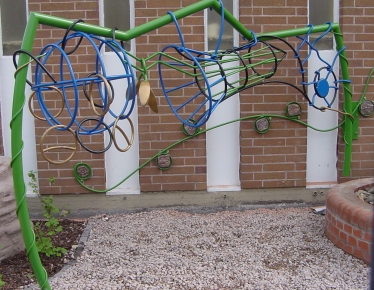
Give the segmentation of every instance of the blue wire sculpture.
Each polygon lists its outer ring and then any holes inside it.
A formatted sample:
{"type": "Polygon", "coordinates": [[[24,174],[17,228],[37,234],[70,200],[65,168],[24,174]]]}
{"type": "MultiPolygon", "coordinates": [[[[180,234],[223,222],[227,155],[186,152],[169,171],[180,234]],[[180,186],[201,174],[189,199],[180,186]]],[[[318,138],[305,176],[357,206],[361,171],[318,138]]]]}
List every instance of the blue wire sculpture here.
{"type": "MultiPolygon", "coordinates": [[[[33,92],[29,101],[30,103],[32,97],[36,96],[39,106],[44,118],[38,117],[38,119],[45,120],[58,131],[63,131],[70,130],[73,125],[76,127],[75,132],[76,138],[82,147],[92,153],[98,154],[107,151],[110,147],[112,143],[112,136],[111,127],[114,131],[116,127],[127,138],[122,130],[118,126],[118,121],[128,119],[132,112],[135,104],[135,98],[133,95],[136,90],[135,83],[136,85],[135,75],[126,51],[123,48],[121,44],[112,39],[104,39],[93,35],[89,35],[83,32],[76,32],[69,34],[72,27],[82,20],[78,20],[68,28],[62,40],[56,43],[46,45],[40,52],[40,57],[31,57],[36,63],[34,73],[34,83],[27,81],[33,92]],[[95,60],[95,70],[83,78],[79,78],[73,68],[71,60],[75,52],[82,42],[84,39],[94,50],[96,55],[95,60]],[[70,117],[68,124],[63,124],[59,117],[61,112],[54,115],[48,108],[47,102],[51,92],[58,92],[62,98],[62,110],[65,106],[70,117]],[[109,134],[109,144],[102,150],[93,150],[84,145],[81,136],[86,135],[94,135],[104,133],[105,131],[109,134]],[[122,73],[115,75],[109,75],[106,71],[105,65],[101,55],[103,50],[108,50],[116,55],[122,65],[122,73]],[[119,113],[115,113],[110,106],[114,99],[115,91],[111,82],[119,80],[129,88],[124,99],[122,108],[119,113]],[[77,117],[79,109],[79,95],[82,90],[93,111],[95,117],[78,120],[77,117]],[[49,59],[59,57],[59,69],[57,74],[51,74],[46,68],[49,63],[49,59]],[[108,112],[115,120],[109,124],[104,123],[104,118],[108,112]],[[69,42],[76,43],[75,47],[67,52],[66,47],[69,42]],[[94,90],[98,96],[98,100],[94,100],[93,94],[94,90]],[[92,126],[82,126],[85,124],[96,124],[92,126]]],[[[20,53],[28,53],[19,49],[14,55],[14,63],[17,68],[15,56],[20,53]]],[[[133,128],[131,120],[129,120],[132,128],[133,128]]],[[[119,148],[115,141],[116,148],[119,148]]],[[[66,116],[63,120],[66,122],[66,116]]]]}
{"type": "MultiPolygon", "coordinates": [[[[133,87],[131,91],[135,91],[135,76],[126,52],[114,39],[106,40],[93,35],[89,35],[82,32],[76,32],[71,34],[63,40],[55,44],[49,44],[42,49],[40,54],[43,55],[41,64],[45,67],[50,57],[52,57],[56,51],[60,58],[59,80],[52,82],[43,82],[44,73],[47,72],[37,63],[35,70],[35,83],[31,88],[35,91],[43,114],[51,126],[58,125],[62,125],[49,111],[43,99],[42,92],[51,90],[48,87],[53,86],[61,90],[64,96],[65,104],[71,118],[70,122],[66,125],[66,129],[70,128],[73,124],[79,125],[80,121],[76,120],[79,100],[79,87],[82,87],[86,98],[89,99],[86,88],[90,83],[96,84],[102,103],[98,104],[94,103],[94,108],[100,108],[103,112],[107,111],[115,118],[125,119],[130,115],[134,107],[135,99],[130,94],[130,90],[128,90],[123,106],[119,114],[115,114],[109,107],[110,103],[113,101],[114,95],[113,87],[111,81],[123,79],[128,87],[133,87]],[[95,71],[89,74],[84,78],[77,78],[74,72],[69,58],[73,52],[66,53],[63,48],[69,40],[78,39],[87,39],[94,49],[96,54],[95,71]],[[117,75],[108,75],[100,52],[104,50],[105,47],[109,48],[119,59],[123,66],[124,73],[117,75]],[[73,89],[74,97],[74,104],[72,109],[69,104],[68,95],[71,88],[73,89]],[[64,79],[64,67],[67,67],[70,75],[69,79],[64,79]],[[110,87],[104,86],[105,79],[110,87]],[[99,46],[95,44],[95,40],[99,42],[99,46]]],[[[96,132],[96,130],[102,123],[105,114],[98,119],[100,119],[96,129],[83,129],[91,133],[100,133],[103,129],[96,132]]],[[[115,122],[113,122],[107,126],[111,128],[115,122]]]]}
{"type": "MultiPolygon", "coordinates": [[[[169,44],[159,52],[157,61],[160,83],[167,102],[176,117],[186,126],[193,128],[200,128],[206,123],[219,104],[247,88],[269,84],[287,85],[293,87],[307,100],[309,105],[319,110],[330,109],[336,98],[340,83],[350,81],[338,79],[333,70],[339,55],[344,51],[345,47],[338,51],[331,63],[322,58],[315,44],[332,30],[331,22],[328,29],[310,43],[309,37],[313,30],[313,25],[306,25],[310,28],[304,37],[296,36],[302,41],[296,49],[283,38],[266,35],[258,37],[251,30],[252,38],[243,45],[225,50],[220,50],[224,27],[224,7],[221,0],[216,0],[220,3],[221,11],[220,28],[215,49],[209,52],[201,51],[187,47],[179,24],[172,11],[167,12],[172,18],[180,40],[180,44],[169,44]],[[297,60],[301,78],[301,82],[289,83],[276,76],[278,68],[287,55],[289,49],[297,60]],[[313,51],[324,65],[315,72],[313,80],[306,82],[304,65],[310,58],[313,51]],[[308,50],[307,54],[302,60],[300,53],[306,44],[308,50]],[[317,99],[323,99],[326,105],[319,108],[316,104],[317,99]],[[307,88],[312,86],[314,91],[312,98],[308,96],[307,88]],[[240,75],[239,80],[230,80],[230,75],[240,75]],[[223,67],[228,63],[235,63],[231,66],[223,67]],[[285,45],[286,49],[280,47],[278,43],[285,45]]],[[[135,105],[137,90],[135,74],[129,58],[129,53],[123,49],[123,45],[115,40],[113,29],[113,39],[105,39],[79,31],[71,33],[72,27],[83,20],[76,20],[66,31],[61,41],[46,45],[40,52],[40,56],[36,57],[23,50],[16,51],[13,60],[16,67],[16,54],[27,53],[36,63],[34,73],[34,83],[27,81],[33,91],[29,103],[35,95],[45,120],[58,131],[70,130],[74,124],[76,138],[83,148],[92,153],[103,153],[111,147],[113,137],[116,148],[120,150],[115,140],[114,130],[118,128],[129,144],[132,143],[118,126],[118,121],[128,119],[133,131],[133,124],[130,117],[135,105]],[[77,77],[72,65],[72,58],[84,39],[95,52],[94,70],[82,78],[77,77]],[[47,107],[47,94],[53,92],[59,94],[70,118],[66,125],[60,120],[60,112],[54,115],[47,107]],[[82,136],[101,134],[107,132],[110,138],[109,144],[103,150],[93,150],[83,145],[82,136]],[[107,50],[111,51],[122,64],[122,73],[115,75],[108,75],[101,52],[107,50]],[[112,82],[119,80],[128,88],[119,113],[115,113],[110,106],[114,100],[115,92],[112,82]],[[79,95],[82,91],[95,115],[78,121],[79,95]],[[59,60],[59,69],[57,74],[51,74],[47,68],[49,61],[57,56],[59,60]],[[115,119],[109,124],[104,123],[104,119],[108,114],[115,119]],[[65,51],[69,43],[74,44],[72,49],[65,51]]],[[[146,69],[140,75],[146,77],[146,69]]]]}
{"type": "Polygon", "coordinates": [[[252,65],[246,63],[240,52],[247,50],[258,43],[254,33],[253,34],[254,38],[242,47],[224,51],[219,51],[221,44],[224,26],[224,7],[222,1],[218,0],[221,8],[221,15],[220,28],[216,46],[213,52],[200,51],[186,47],[181,29],[174,14],[170,11],[168,13],[172,18],[177,30],[180,39],[181,45],[171,44],[166,46],[160,53],[158,67],[160,82],[166,99],[172,111],[183,124],[195,128],[201,127],[206,123],[213,112],[221,102],[236,94],[247,87],[248,79],[248,70],[252,65]],[[244,83],[234,84],[228,81],[228,75],[239,73],[245,71],[244,83]],[[240,61],[241,67],[232,70],[223,68],[224,62],[240,61]],[[214,68],[214,71],[206,71],[205,68],[214,68]],[[230,57],[229,61],[225,60],[225,57],[230,57]],[[182,98],[186,95],[191,96],[182,98]]]}
{"type": "MultiPolygon", "coordinates": [[[[315,107],[316,97],[323,99],[329,109],[330,109],[335,100],[339,89],[338,84],[341,82],[350,82],[350,80],[338,80],[333,70],[337,59],[340,54],[344,51],[346,47],[344,47],[337,52],[332,62],[330,63],[321,57],[319,50],[315,47],[316,43],[329,33],[331,32],[332,28],[332,22],[326,22],[329,26],[329,28],[318,36],[313,42],[309,42],[308,39],[314,26],[310,24],[306,26],[311,28],[303,38],[299,36],[296,37],[303,40],[295,52],[295,57],[300,57],[299,52],[304,44],[306,43],[308,47],[308,54],[301,63],[303,65],[307,62],[311,55],[314,50],[319,60],[326,65],[315,71],[315,76],[312,82],[308,82],[302,81],[302,86],[308,86],[313,85],[315,93],[313,95],[311,101],[308,97],[309,105],[321,110],[323,110],[327,107],[315,107]],[[330,88],[332,91],[332,95],[331,99],[327,99],[330,92],[330,88]],[[327,72],[323,75],[322,72],[327,72]]],[[[304,70],[300,69],[300,71],[303,75],[304,70]]]]}

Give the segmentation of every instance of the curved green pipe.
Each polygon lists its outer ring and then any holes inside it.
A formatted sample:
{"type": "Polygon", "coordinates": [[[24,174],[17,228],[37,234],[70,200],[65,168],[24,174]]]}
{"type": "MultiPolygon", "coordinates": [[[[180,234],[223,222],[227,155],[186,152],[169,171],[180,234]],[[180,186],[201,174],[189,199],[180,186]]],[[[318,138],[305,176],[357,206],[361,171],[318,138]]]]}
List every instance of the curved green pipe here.
{"type": "Polygon", "coordinates": [[[281,115],[269,114],[262,114],[256,115],[248,116],[233,120],[213,126],[204,130],[201,130],[194,134],[195,135],[188,136],[168,146],[150,158],[141,165],[118,183],[111,187],[103,190],[96,190],[92,188],[85,185],[83,181],[74,170],[73,174],[75,178],[80,185],[86,189],[92,192],[97,193],[105,193],[114,189],[123,183],[127,180],[133,175],[144,167],[160,155],[183,142],[202,134],[207,132],[229,124],[241,121],[263,117],[273,118],[277,118],[289,120],[300,124],[319,132],[329,132],[337,129],[344,124],[344,121],[336,126],[332,128],[328,129],[319,129],[312,126],[304,122],[294,118],[281,115]]]}
{"type": "MultiPolygon", "coordinates": [[[[23,174],[22,149],[23,148],[22,131],[22,116],[25,99],[25,89],[28,63],[30,59],[28,55],[20,53],[18,67],[25,66],[16,74],[12,112],[12,119],[10,124],[11,132],[11,145],[12,159],[11,164],[12,168],[15,197],[17,208],[17,213],[26,250],[29,259],[37,281],[41,289],[50,289],[47,272],[42,265],[37,248],[35,244],[35,236],[30,224],[31,223],[26,200],[26,189],[23,174]]],[[[28,20],[21,48],[31,52],[34,39],[38,23],[37,18],[31,14],[28,20]]]]}

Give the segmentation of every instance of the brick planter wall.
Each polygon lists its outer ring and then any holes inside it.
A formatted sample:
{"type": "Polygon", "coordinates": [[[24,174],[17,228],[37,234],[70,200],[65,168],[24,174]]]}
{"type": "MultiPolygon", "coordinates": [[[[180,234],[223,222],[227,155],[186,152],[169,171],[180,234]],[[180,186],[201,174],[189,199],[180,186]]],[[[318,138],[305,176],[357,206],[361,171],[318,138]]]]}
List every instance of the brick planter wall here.
{"type": "Polygon", "coordinates": [[[362,200],[356,196],[355,192],[361,189],[369,188],[374,185],[374,178],[365,178],[343,183],[331,188],[328,192],[326,200],[326,217],[325,232],[328,238],[338,247],[344,250],[345,252],[365,261],[366,263],[370,263],[371,259],[371,247],[373,223],[372,210],[372,206],[362,200]]]}

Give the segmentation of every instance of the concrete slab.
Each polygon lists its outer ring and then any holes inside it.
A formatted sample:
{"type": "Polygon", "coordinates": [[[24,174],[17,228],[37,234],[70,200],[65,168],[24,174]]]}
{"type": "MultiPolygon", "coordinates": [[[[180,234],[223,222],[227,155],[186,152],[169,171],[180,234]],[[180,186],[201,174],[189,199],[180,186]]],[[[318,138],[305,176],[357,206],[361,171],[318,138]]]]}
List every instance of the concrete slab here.
{"type": "MultiPolygon", "coordinates": [[[[58,208],[70,210],[69,218],[87,218],[91,216],[102,214],[115,214],[123,212],[148,210],[158,208],[180,208],[187,207],[200,211],[229,208],[254,207],[265,207],[271,205],[281,205],[283,204],[291,206],[304,205],[321,205],[325,203],[325,195],[328,189],[284,188],[279,188],[275,189],[256,189],[228,192],[185,191],[173,192],[150,192],[138,194],[126,195],[87,194],[57,195],[54,196],[54,203],[58,208]]],[[[38,197],[28,197],[27,200],[31,218],[41,218],[42,209],[38,197]]]]}

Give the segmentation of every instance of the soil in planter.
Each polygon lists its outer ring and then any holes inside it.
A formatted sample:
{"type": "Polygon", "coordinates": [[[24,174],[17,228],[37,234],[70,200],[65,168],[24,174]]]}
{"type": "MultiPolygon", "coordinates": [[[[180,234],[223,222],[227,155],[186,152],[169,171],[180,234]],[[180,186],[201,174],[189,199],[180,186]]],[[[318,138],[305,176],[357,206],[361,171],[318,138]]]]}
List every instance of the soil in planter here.
{"type": "MultiPolygon", "coordinates": [[[[47,272],[49,277],[50,277],[59,272],[68,261],[74,258],[74,245],[78,245],[79,240],[86,226],[86,221],[80,221],[64,219],[59,221],[63,228],[63,231],[56,234],[53,238],[53,245],[67,249],[66,254],[60,257],[53,256],[48,257],[44,254],[40,254],[41,261],[47,272]]],[[[1,290],[18,289],[22,286],[28,285],[36,282],[31,265],[26,255],[26,251],[23,251],[0,262],[0,273],[2,276],[2,280],[6,283],[1,290]]],[[[41,221],[42,225],[46,221],[41,221]]],[[[37,222],[37,220],[32,222],[37,222]]]]}
{"type": "Polygon", "coordinates": [[[374,186],[372,187],[358,190],[356,193],[357,196],[364,201],[370,204],[374,204],[374,186]]]}

